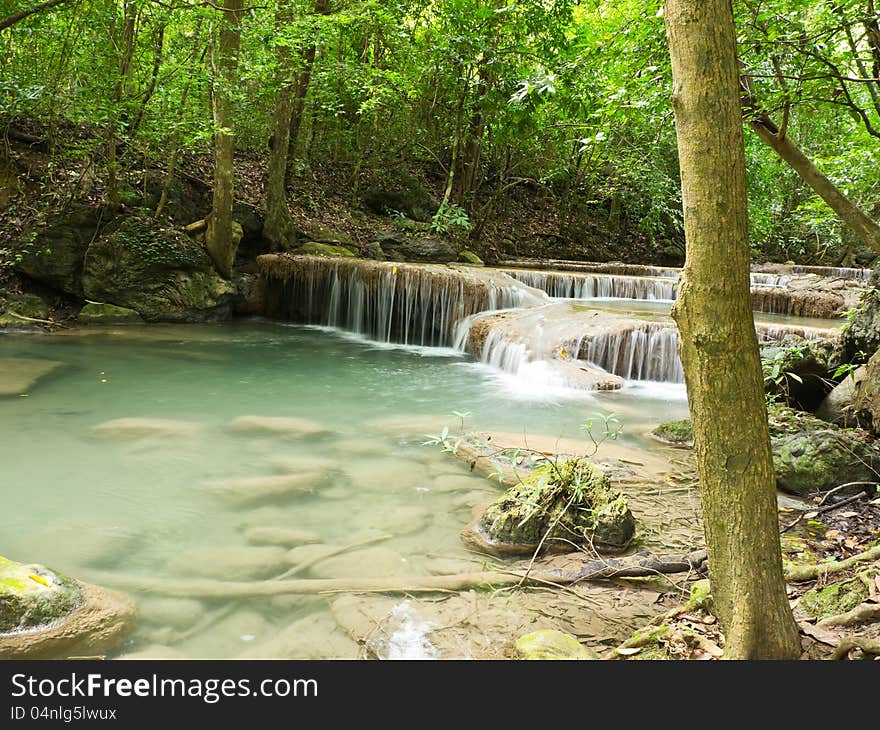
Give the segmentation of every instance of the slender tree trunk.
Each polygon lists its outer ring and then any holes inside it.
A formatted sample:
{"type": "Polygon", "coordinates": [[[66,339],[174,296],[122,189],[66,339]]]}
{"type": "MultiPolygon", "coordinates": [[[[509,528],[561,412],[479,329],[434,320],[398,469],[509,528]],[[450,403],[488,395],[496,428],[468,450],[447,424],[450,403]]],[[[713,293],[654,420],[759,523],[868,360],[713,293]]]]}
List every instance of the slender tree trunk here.
{"type": "Polygon", "coordinates": [[[801,654],[798,634],[785,592],[779,539],[774,475],[759,356],[749,292],[749,255],[745,161],[733,16],[730,0],[665,0],[665,15],[674,81],[673,105],[675,110],[683,194],[687,259],[674,315],[680,331],[680,353],[684,367],[694,432],[714,604],[726,636],[725,657],[739,659],[794,659],[801,654]]]}
{"type": "Polygon", "coordinates": [[[214,44],[212,55],[213,79],[212,99],[215,128],[214,141],[214,179],[212,209],[208,217],[205,241],[207,250],[219,274],[230,279],[238,242],[233,235],[234,141],[234,107],[233,96],[236,83],[241,30],[243,0],[224,0],[221,31],[214,44]]]}
{"type": "Polygon", "coordinates": [[[141,103],[128,131],[131,136],[135,135],[145,115],[148,105],[154,94],[157,86],[158,76],[162,61],[163,49],[164,43],[165,25],[161,25],[156,32],[156,38],[153,64],[149,83],[143,93],[141,103]]]}
{"type": "MultiPolygon", "coordinates": [[[[276,47],[279,68],[278,73],[279,88],[276,94],[274,117],[274,126],[266,192],[266,214],[263,232],[264,237],[270,244],[272,249],[285,248],[293,241],[293,226],[286,195],[286,175],[291,128],[291,119],[293,112],[294,76],[290,47],[284,43],[276,47]]],[[[277,5],[276,16],[276,25],[279,30],[291,20],[291,11],[283,0],[277,5]]]]}
{"type": "Polygon", "coordinates": [[[748,119],[749,125],[763,142],[777,153],[814,191],[838,216],[854,233],[874,250],[880,252],[880,226],[840,191],[838,187],[819,170],[806,156],[801,149],[768,118],[764,115],[758,114],[748,119]]]}
{"type": "MultiPolygon", "coordinates": [[[[317,46],[313,43],[305,49],[303,56],[303,66],[297,78],[293,98],[293,102],[289,125],[289,146],[288,159],[294,156],[305,109],[305,101],[308,91],[313,67],[317,51],[317,46]]],[[[314,15],[328,15],[330,11],[330,0],[315,0],[314,15]]]]}
{"type": "Polygon", "coordinates": [[[118,55],[117,76],[113,96],[113,105],[107,132],[108,157],[107,200],[114,209],[119,203],[118,178],[118,140],[120,119],[123,115],[122,104],[129,79],[134,52],[137,12],[134,0],[126,0],[123,11],[123,19],[122,34],[119,46],[120,50],[118,55]]]}

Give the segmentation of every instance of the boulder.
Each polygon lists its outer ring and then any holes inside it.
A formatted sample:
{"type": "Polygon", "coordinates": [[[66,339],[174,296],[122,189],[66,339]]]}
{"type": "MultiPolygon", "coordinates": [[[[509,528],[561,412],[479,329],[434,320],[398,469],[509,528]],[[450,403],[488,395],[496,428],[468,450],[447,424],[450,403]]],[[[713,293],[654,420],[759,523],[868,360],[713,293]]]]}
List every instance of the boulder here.
{"type": "Polygon", "coordinates": [[[99,211],[91,208],[78,208],[51,219],[38,233],[34,241],[29,243],[20,243],[16,248],[23,258],[16,264],[16,269],[35,280],[68,294],[78,297],[83,297],[83,287],[81,279],[86,252],[98,229],[100,217],[99,211]]]}
{"type": "Polygon", "coordinates": [[[515,648],[518,658],[524,660],[594,660],[600,658],[595,652],[584,646],[573,636],[557,630],[544,629],[521,636],[516,642],[515,648]]]}
{"type": "Polygon", "coordinates": [[[817,409],[833,387],[830,377],[839,361],[835,341],[821,339],[808,340],[797,335],[786,335],[781,341],[764,344],[761,349],[762,365],[765,377],[765,391],[791,406],[812,412],[817,409]]]}
{"type": "Polygon", "coordinates": [[[870,431],[875,434],[880,434],[880,354],[875,352],[862,372],[862,379],[854,391],[852,402],[852,407],[855,418],[870,431]]]}
{"type": "Polygon", "coordinates": [[[401,174],[368,189],[362,200],[364,207],[370,211],[379,215],[388,215],[394,213],[398,213],[415,220],[426,222],[430,220],[437,206],[431,195],[417,179],[405,174],[401,174]]]}
{"type": "Polygon", "coordinates": [[[870,278],[868,283],[869,287],[864,293],[856,309],[852,314],[841,335],[844,362],[864,362],[872,356],[880,347],[880,289],[880,269],[876,269],[870,278]]]}
{"type": "Polygon", "coordinates": [[[462,263],[479,266],[483,266],[485,264],[478,255],[469,250],[463,250],[458,255],[458,261],[462,263]]]}
{"type": "Polygon", "coordinates": [[[385,254],[390,260],[403,261],[446,263],[456,261],[458,256],[456,248],[448,241],[435,237],[410,235],[402,233],[385,233],[375,236],[372,242],[378,243],[385,254]]]}
{"type": "Polygon", "coordinates": [[[32,329],[36,323],[31,320],[47,320],[49,316],[49,306],[39,295],[23,293],[19,294],[9,293],[0,301],[0,329],[6,328],[17,329],[32,329]]]}
{"type": "MultiPolygon", "coordinates": [[[[771,442],[778,488],[782,490],[800,496],[821,492],[852,482],[878,483],[880,468],[880,446],[865,431],[838,427],[807,414],[775,406],[770,413],[771,442]]],[[[865,486],[855,485],[842,492],[851,494],[863,490],[865,486]]]]}
{"type": "Polygon", "coordinates": [[[79,322],[87,324],[109,324],[132,323],[142,322],[143,320],[135,310],[110,304],[92,302],[88,302],[80,311],[77,318],[79,322]]]}
{"type": "Polygon", "coordinates": [[[177,321],[192,322],[222,319],[230,316],[234,287],[217,274],[207,253],[200,245],[176,229],[160,227],[154,220],[130,217],[109,233],[98,239],[89,246],[84,262],[82,278],[84,294],[89,299],[105,302],[135,310],[147,321],[177,321]]]}
{"type": "Polygon", "coordinates": [[[498,555],[532,554],[541,545],[543,551],[571,550],[572,544],[619,550],[628,546],[635,534],[635,520],[623,495],[611,487],[610,480],[603,470],[587,459],[569,459],[556,464],[550,463],[538,468],[490,505],[481,516],[462,533],[462,539],[469,548],[498,555]]]}
{"type": "Polygon", "coordinates": [[[25,565],[0,557],[0,659],[56,659],[103,654],[119,643],[131,629],[135,614],[135,602],[123,594],[76,581],[36,564],[25,565]]]}
{"type": "Polygon", "coordinates": [[[237,478],[208,482],[205,486],[206,490],[213,494],[236,504],[242,505],[260,501],[288,497],[313,491],[326,481],[327,473],[320,471],[237,478]]]}
{"type": "Polygon", "coordinates": [[[233,312],[238,315],[261,315],[264,310],[264,283],[262,277],[255,273],[239,273],[234,276],[233,283],[235,290],[235,295],[233,301],[233,312]]]}
{"type": "Polygon", "coordinates": [[[833,389],[821,403],[815,414],[820,419],[842,427],[859,425],[855,412],[854,402],[857,394],[859,393],[866,374],[866,366],[861,366],[847,376],[838,384],[833,389]]]}

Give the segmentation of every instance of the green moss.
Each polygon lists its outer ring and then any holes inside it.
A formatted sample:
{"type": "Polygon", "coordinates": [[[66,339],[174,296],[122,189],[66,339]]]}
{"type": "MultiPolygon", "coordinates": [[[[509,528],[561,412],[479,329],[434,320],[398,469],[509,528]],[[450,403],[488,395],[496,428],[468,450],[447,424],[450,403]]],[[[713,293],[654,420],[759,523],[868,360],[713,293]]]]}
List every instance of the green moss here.
{"type": "Polygon", "coordinates": [[[594,652],[579,643],[575,637],[557,630],[545,629],[521,636],[516,642],[515,646],[518,657],[523,660],[583,660],[596,659],[599,657],[594,652]]]}
{"type": "Polygon", "coordinates": [[[33,319],[49,319],[49,305],[40,297],[33,294],[7,294],[4,300],[0,300],[0,326],[25,326],[29,323],[20,317],[25,317],[33,319]]]}
{"type": "Polygon", "coordinates": [[[81,592],[75,581],[55,573],[39,564],[23,564],[0,557],[0,634],[35,628],[53,623],[70,613],[82,603],[81,592]]]}
{"type": "Polygon", "coordinates": [[[635,522],[625,497],[611,486],[609,478],[602,469],[586,459],[570,459],[557,464],[548,464],[535,470],[520,483],[510,489],[487,509],[480,520],[482,531],[496,543],[507,545],[520,545],[527,549],[540,543],[546,534],[545,544],[552,547],[554,538],[580,543],[596,543],[621,549],[630,543],[635,533],[635,522]]]}
{"type": "Polygon", "coordinates": [[[800,606],[813,618],[820,619],[847,612],[862,603],[867,597],[867,589],[863,582],[857,578],[851,580],[829,584],[821,588],[813,588],[802,596],[800,606]]]}
{"type": "Polygon", "coordinates": [[[78,317],[79,321],[100,323],[111,322],[134,321],[142,321],[140,315],[132,309],[104,303],[88,302],[80,311],[78,317]]]}
{"type": "Polygon", "coordinates": [[[472,265],[483,266],[484,262],[473,252],[469,250],[464,250],[459,253],[458,258],[460,262],[472,265]]]}
{"type": "Polygon", "coordinates": [[[357,255],[349,249],[343,246],[316,242],[307,242],[302,247],[301,252],[305,254],[312,255],[330,257],[354,257],[357,255]]]}
{"type": "Polygon", "coordinates": [[[677,421],[671,421],[662,423],[651,432],[658,439],[675,444],[688,444],[693,442],[693,433],[690,418],[677,421]]]}

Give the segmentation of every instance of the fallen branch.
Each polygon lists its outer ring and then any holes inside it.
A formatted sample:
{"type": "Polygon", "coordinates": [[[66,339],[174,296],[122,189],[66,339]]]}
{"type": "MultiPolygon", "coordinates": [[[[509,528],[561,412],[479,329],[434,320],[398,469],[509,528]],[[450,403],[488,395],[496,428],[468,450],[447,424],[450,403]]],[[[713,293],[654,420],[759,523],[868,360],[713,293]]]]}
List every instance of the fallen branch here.
{"type": "Polygon", "coordinates": [[[509,586],[519,584],[525,576],[527,584],[550,585],[560,587],[588,580],[631,577],[645,577],[663,573],[692,571],[705,560],[705,551],[696,551],[682,557],[666,557],[644,554],[614,559],[589,561],[573,572],[556,569],[534,569],[528,574],[521,570],[482,571],[441,576],[429,576],[405,578],[360,578],[275,580],[244,582],[221,581],[206,579],[168,579],[117,574],[109,572],[89,572],[88,580],[101,584],[139,592],[144,591],[162,595],[220,599],[241,598],[295,594],[310,595],[325,593],[413,593],[459,591],[488,586],[509,586]]]}
{"type": "Polygon", "coordinates": [[[857,637],[850,637],[842,640],[830,657],[831,660],[839,660],[846,659],[852,649],[857,648],[868,654],[880,656],[880,641],[857,637]]]}
{"type": "Polygon", "coordinates": [[[20,320],[37,323],[66,328],[67,326],[55,321],[28,317],[9,310],[7,310],[6,314],[20,320]]]}
{"type": "Polygon", "coordinates": [[[860,563],[880,559],[880,544],[865,552],[858,554],[839,562],[808,565],[788,565],[785,570],[785,579],[793,582],[802,582],[815,579],[846,570],[860,563]]]}
{"type": "Polygon", "coordinates": [[[366,539],[354,542],[319,555],[291,568],[274,579],[279,581],[307,571],[314,565],[322,561],[345,553],[357,548],[382,542],[392,538],[392,535],[383,534],[366,539]]]}
{"type": "Polygon", "coordinates": [[[862,491],[853,496],[831,505],[827,505],[814,510],[808,510],[802,513],[793,521],[781,530],[782,534],[795,526],[808,514],[815,516],[820,514],[838,509],[848,505],[862,498],[867,496],[867,492],[862,491]]]}
{"type": "Polygon", "coordinates": [[[880,604],[864,603],[847,612],[826,618],[818,622],[818,626],[822,627],[845,626],[851,626],[863,623],[868,623],[880,621],[880,604]]]}

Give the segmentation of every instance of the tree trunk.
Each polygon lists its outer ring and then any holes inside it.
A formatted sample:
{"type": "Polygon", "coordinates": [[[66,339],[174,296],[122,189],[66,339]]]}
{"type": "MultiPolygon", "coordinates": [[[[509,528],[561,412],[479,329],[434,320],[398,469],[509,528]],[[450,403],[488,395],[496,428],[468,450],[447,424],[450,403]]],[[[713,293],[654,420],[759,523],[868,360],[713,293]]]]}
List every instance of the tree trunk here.
{"type": "MultiPolygon", "coordinates": [[[[278,75],[279,88],[276,94],[274,116],[274,128],[271,145],[266,195],[266,214],[263,232],[265,240],[270,243],[272,250],[284,248],[293,240],[293,225],[287,201],[286,190],[286,176],[293,109],[294,82],[292,60],[289,45],[282,44],[275,47],[279,66],[278,75]]],[[[279,2],[276,11],[276,25],[278,30],[291,21],[291,12],[284,2],[279,2]]]]}
{"type": "Polygon", "coordinates": [[[234,108],[233,95],[236,83],[241,30],[243,0],[224,0],[221,30],[212,50],[213,81],[212,96],[214,119],[216,130],[214,136],[214,179],[212,209],[209,215],[205,240],[207,250],[219,275],[230,279],[238,242],[233,235],[232,217],[234,177],[234,108]]]}
{"type": "Polygon", "coordinates": [[[733,16],[730,0],[665,0],[665,15],[674,81],[673,105],[675,113],[681,172],[687,254],[683,280],[673,314],[680,330],[680,353],[685,372],[700,480],[714,606],[726,636],[725,657],[739,659],[794,659],[801,653],[797,629],[786,597],[780,549],[774,475],[759,356],[749,292],[749,253],[745,161],[733,16]]]}
{"type": "MultiPolygon", "coordinates": [[[[288,157],[292,158],[295,153],[300,128],[302,123],[305,106],[305,101],[309,88],[312,70],[316,56],[316,45],[313,43],[304,50],[303,57],[303,66],[297,78],[293,98],[292,112],[290,116],[288,142],[289,148],[288,157]]],[[[330,0],[315,0],[314,15],[328,15],[330,11],[330,0]]]]}
{"type": "Polygon", "coordinates": [[[761,113],[749,118],[749,124],[761,140],[777,153],[814,191],[839,217],[854,233],[874,250],[880,252],[880,226],[850,200],[810,161],[796,144],[786,134],[782,133],[771,120],[761,113]]]}
{"type": "Polygon", "coordinates": [[[117,63],[117,78],[114,86],[113,105],[107,132],[108,155],[107,172],[107,199],[111,207],[116,208],[119,204],[118,175],[118,141],[120,117],[124,117],[122,105],[128,83],[130,79],[131,67],[134,53],[137,12],[134,0],[125,0],[123,11],[123,23],[117,63]]]}
{"type": "Polygon", "coordinates": [[[17,23],[34,14],[64,4],[70,0],[48,0],[29,8],[18,11],[0,19],[0,31],[1,31],[17,23]]]}

